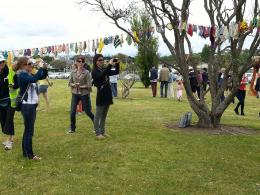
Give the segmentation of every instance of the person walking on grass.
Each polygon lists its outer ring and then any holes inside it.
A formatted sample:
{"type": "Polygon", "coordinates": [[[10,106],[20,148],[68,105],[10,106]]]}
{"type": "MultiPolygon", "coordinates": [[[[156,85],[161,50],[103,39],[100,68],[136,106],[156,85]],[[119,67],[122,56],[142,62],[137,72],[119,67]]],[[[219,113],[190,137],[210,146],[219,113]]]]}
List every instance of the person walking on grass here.
{"type": "Polygon", "coordinates": [[[241,115],[245,115],[244,112],[244,104],[246,95],[246,91],[247,77],[244,75],[246,74],[244,74],[240,83],[240,86],[237,92],[236,96],[239,101],[235,109],[234,110],[237,115],[239,115],[239,110],[238,110],[241,105],[241,115]]]}
{"type": "Polygon", "coordinates": [[[166,99],[167,97],[168,86],[169,74],[169,70],[164,63],[162,70],[161,68],[160,72],[159,81],[161,82],[160,87],[161,98],[165,97],[166,99]],[[162,92],[165,91],[164,93],[162,92]]]}
{"type": "Polygon", "coordinates": [[[105,127],[105,124],[108,111],[110,106],[113,102],[112,93],[109,81],[109,76],[115,75],[119,74],[119,63],[117,60],[115,63],[115,59],[111,59],[107,67],[104,66],[104,60],[103,55],[99,54],[96,54],[93,59],[93,63],[94,67],[92,72],[93,84],[97,87],[96,106],[96,112],[94,122],[94,126],[96,134],[96,137],[100,139],[105,138],[107,135],[105,127]],[[116,68],[112,69],[113,65],[116,68]]]}
{"type": "Polygon", "coordinates": [[[76,59],[76,67],[71,73],[69,81],[69,84],[68,84],[71,88],[72,97],[71,102],[70,123],[70,129],[67,133],[74,133],[76,129],[76,112],[79,101],[81,101],[83,110],[85,111],[86,115],[90,118],[93,123],[94,119],[94,115],[91,110],[90,96],[91,88],[91,76],[90,72],[83,67],[84,63],[84,56],[78,56],[76,59]]]}
{"type": "Polygon", "coordinates": [[[32,142],[32,138],[34,134],[34,126],[36,119],[36,109],[38,104],[39,98],[37,92],[38,88],[37,85],[37,81],[46,78],[48,73],[47,68],[48,67],[42,64],[39,65],[40,67],[37,73],[33,75],[29,72],[32,71],[32,64],[27,57],[20,57],[17,62],[17,66],[18,84],[20,89],[19,94],[22,97],[25,93],[25,97],[22,103],[21,110],[24,122],[24,130],[22,144],[23,156],[31,160],[41,160],[41,157],[38,156],[34,154],[33,149],[32,142]]]}
{"type": "Polygon", "coordinates": [[[154,64],[150,71],[150,80],[152,91],[153,98],[154,97],[156,97],[157,91],[157,83],[158,75],[158,71],[155,66],[154,64]]]}

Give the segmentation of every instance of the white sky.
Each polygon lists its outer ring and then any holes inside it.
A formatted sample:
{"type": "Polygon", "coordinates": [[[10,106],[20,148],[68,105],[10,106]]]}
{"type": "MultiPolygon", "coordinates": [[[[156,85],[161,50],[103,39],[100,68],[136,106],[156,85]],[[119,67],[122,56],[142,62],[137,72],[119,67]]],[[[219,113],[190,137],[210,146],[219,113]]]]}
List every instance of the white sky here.
{"type": "MultiPolygon", "coordinates": [[[[32,48],[47,46],[58,44],[76,42],[95,39],[111,35],[121,34],[122,32],[100,13],[93,12],[86,8],[81,7],[77,4],[78,0],[0,0],[0,50],[8,50],[32,48]]],[[[191,13],[189,21],[190,23],[206,25],[210,23],[203,7],[203,0],[194,0],[191,5],[191,13]]],[[[134,55],[136,51],[135,47],[130,47],[125,44],[122,48],[115,49],[111,46],[105,46],[103,50],[104,55],[111,55],[120,52],[130,55],[134,55]]],[[[191,40],[194,52],[199,52],[204,45],[210,43],[209,39],[205,40],[195,35],[191,40]]],[[[168,55],[169,51],[162,41],[158,33],[160,40],[159,54],[164,55],[168,55]]],[[[126,6],[129,0],[116,0],[118,6],[126,6]]]]}

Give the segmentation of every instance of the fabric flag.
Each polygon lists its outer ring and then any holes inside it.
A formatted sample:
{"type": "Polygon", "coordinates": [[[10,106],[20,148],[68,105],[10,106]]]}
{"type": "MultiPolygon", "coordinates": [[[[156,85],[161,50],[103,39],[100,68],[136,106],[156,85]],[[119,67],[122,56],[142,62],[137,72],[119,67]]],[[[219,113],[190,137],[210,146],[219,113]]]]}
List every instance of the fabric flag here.
{"type": "Polygon", "coordinates": [[[109,44],[109,40],[108,37],[105,37],[103,43],[104,41],[104,45],[108,45],[109,44]]]}
{"type": "Polygon", "coordinates": [[[74,50],[77,55],[78,52],[78,47],[76,42],[75,45],[75,50],[74,50]]]}
{"type": "Polygon", "coordinates": [[[133,35],[135,40],[134,41],[138,43],[141,41],[139,39],[136,31],[133,31],[133,35]]]}
{"type": "Polygon", "coordinates": [[[65,52],[66,48],[65,44],[63,42],[62,48],[62,52],[65,52]]]}
{"type": "Polygon", "coordinates": [[[96,43],[95,48],[97,49],[99,46],[99,39],[96,39],[96,43]]]}
{"type": "Polygon", "coordinates": [[[70,52],[69,48],[69,44],[66,44],[65,49],[66,56],[67,55],[69,55],[69,50],[70,52]]]}
{"type": "Polygon", "coordinates": [[[79,52],[79,54],[81,54],[83,50],[83,44],[84,43],[80,42],[78,44],[79,48],[78,46],[79,52]]]}
{"type": "Polygon", "coordinates": [[[39,55],[39,49],[37,48],[36,47],[34,55],[39,55]]]}
{"type": "Polygon", "coordinates": [[[169,30],[173,30],[173,25],[170,23],[169,22],[166,26],[167,29],[169,30]]]}
{"type": "Polygon", "coordinates": [[[122,33],[121,36],[121,47],[124,42],[124,38],[122,33]]]}
{"type": "Polygon", "coordinates": [[[86,41],[84,41],[83,46],[83,50],[86,51],[87,46],[86,41]]]}
{"type": "Polygon", "coordinates": [[[248,25],[246,21],[244,19],[240,24],[240,32],[244,32],[244,31],[248,30],[248,25]]]}
{"type": "Polygon", "coordinates": [[[90,52],[91,51],[91,47],[90,49],[91,45],[91,42],[88,38],[87,51],[90,52]]]}
{"type": "Polygon", "coordinates": [[[189,34],[192,38],[193,34],[193,28],[192,24],[189,24],[188,27],[187,34],[189,34]]]}
{"type": "Polygon", "coordinates": [[[95,40],[93,38],[92,43],[92,52],[95,52],[96,48],[95,47],[95,40]]]}
{"type": "Polygon", "coordinates": [[[109,36],[108,38],[108,42],[109,44],[113,44],[114,41],[114,37],[113,36],[109,36]]]}
{"type": "Polygon", "coordinates": [[[130,35],[127,35],[126,40],[127,44],[130,45],[132,44],[132,39],[130,35]]]}
{"type": "Polygon", "coordinates": [[[70,51],[73,51],[74,49],[74,44],[72,43],[70,43],[70,51]]]}
{"type": "Polygon", "coordinates": [[[121,46],[121,41],[118,34],[117,36],[116,34],[114,41],[114,47],[117,48],[120,44],[121,46]]]}
{"type": "Polygon", "coordinates": [[[9,68],[12,66],[12,54],[10,50],[8,53],[7,62],[7,64],[9,68]]]}
{"type": "Polygon", "coordinates": [[[100,38],[98,49],[98,53],[101,53],[104,46],[104,43],[102,38],[100,38]]]}

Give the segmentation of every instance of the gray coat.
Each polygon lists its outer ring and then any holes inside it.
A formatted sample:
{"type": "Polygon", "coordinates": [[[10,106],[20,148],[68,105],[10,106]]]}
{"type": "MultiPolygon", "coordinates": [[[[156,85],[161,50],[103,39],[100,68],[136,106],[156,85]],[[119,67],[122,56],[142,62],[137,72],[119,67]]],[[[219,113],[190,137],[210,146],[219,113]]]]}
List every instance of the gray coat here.
{"type": "Polygon", "coordinates": [[[85,95],[90,94],[91,90],[91,85],[92,87],[91,80],[91,75],[88,70],[83,69],[82,73],[79,76],[77,73],[77,69],[76,69],[72,71],[70,77],[68,86],[69,85],[71,87],[71,91],[73,94],[77,94],[82,96],[85,95]],[[74,84],[79,83],[79,87],[74,86],[76,85],[74,84]]]}

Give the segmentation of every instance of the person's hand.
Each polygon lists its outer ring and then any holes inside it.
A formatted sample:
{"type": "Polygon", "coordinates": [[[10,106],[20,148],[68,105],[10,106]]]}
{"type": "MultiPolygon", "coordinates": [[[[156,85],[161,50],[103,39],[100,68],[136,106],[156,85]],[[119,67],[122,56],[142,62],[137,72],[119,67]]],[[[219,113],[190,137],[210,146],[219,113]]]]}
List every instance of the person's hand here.
{"type": "Polygon", "coordinates": [[[53,82],[50,82],[49,85],[51,88],[53,86],[53,82]]]}
{"type": "Polygon", "coordinates": [[[42,68],[47,69],[48,68],[48,64],[47,63],[43,63],[42,68]]]}
{"type": "Polygon", "coordinates": [[[114,65],[115,62],[113,62],[114,59],[113,58],[109,60],[109,64],[114,65]]]}

